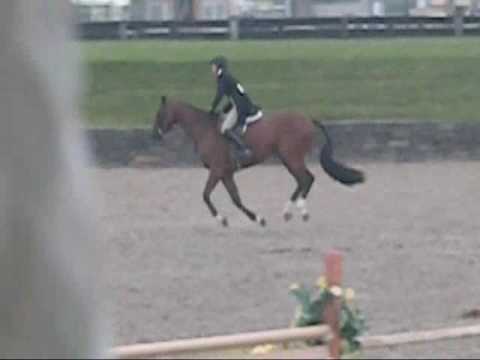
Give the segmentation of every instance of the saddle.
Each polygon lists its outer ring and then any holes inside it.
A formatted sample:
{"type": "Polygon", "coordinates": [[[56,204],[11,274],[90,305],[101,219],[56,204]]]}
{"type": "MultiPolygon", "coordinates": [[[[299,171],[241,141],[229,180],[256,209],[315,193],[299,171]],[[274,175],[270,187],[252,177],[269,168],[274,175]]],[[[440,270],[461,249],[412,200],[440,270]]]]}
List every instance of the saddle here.
{"type": "MultiPolygon", "coordinates": [[[[244,135],[248,129],[249,126],[253,124],[262,119],[264,115],[262,110],[260,106],[256,105],[255,108],[255,112],[247,117],[245,120],[245,125],[239,129],[240,127],[238,124],[233,130],[240,134],[240,135],[244,135]]],[[[224,107],[222,110],[222,115],[226,115],[227,114],[232,110],[233,106],[232,102],[228,102],[224,107]]]]}
{"type": "Polygon", "coordinates": [[[245,124],[242,129],[242,134],[245,134],[249,126],[253,124],[262,119],[264,115],[262,110],[259,108],[258,108],[256,113],[246,118],[245,124]]]}

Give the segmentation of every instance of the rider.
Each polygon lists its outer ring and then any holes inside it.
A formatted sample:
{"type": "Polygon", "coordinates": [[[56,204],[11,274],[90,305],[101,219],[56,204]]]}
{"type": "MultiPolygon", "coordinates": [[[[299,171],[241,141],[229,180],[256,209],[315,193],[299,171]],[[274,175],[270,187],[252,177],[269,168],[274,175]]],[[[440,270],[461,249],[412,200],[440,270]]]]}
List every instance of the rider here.
{"type": "Polygon", "coordinates": [[[242,85],[233,77],[228,68],[228,62],[226,58],[222,56],[218,56],[211,60],[212,71],[217,81],[217,93],[211,107],[210,113],[214,114],[217,107],[225,95],[229,98],[230,103],[226,108],[228,111],[222,124],[221,128],[221,132],[226,138],[234,143],[239,150],[242,157],[247,159],[252,156],[252,152],[247,146],[241,137],[233,130],[237,125],[244,129],[248,117],[259,113],[259,108],[253,104],[242,85]]]}

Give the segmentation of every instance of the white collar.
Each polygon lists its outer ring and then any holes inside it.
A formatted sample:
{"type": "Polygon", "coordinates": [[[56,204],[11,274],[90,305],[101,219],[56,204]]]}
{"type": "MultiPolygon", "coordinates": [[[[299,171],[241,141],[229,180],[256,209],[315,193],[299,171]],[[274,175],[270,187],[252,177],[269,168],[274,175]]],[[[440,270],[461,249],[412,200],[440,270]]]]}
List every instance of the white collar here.
{"type": "Polygon", "coordinates": [[[223,69],[221,68],[220,67],[217,71],[217,76],[221,76],[223,73],[223,69]]]}

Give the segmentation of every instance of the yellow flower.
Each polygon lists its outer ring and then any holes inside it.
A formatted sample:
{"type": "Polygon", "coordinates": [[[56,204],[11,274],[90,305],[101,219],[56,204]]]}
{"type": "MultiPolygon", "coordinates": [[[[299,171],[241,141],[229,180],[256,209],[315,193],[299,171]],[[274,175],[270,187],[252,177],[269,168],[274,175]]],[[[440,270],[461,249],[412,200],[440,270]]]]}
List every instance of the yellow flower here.
{"type": "Polygon", "coordinates": [[[353,289],[349,288],[345,291],[345,299],[350,302],[354,300],[355,296],[355,291],[353,289]]]}
{"type": "Polygon", "coordinates": [[[330,292],[335,296],[338,297],[342,296],[343,292],[342,288],[341,288],[337,286],[334,286],[330,288],[330,292]]]}
{"type": "Polygon", "coordinates": [[[325,277],[323,276],[321,276],[317,281],[316,285],[321,289],[326,289],[328,285],[327,286],[327,281],[325,277]]]}
{"type": "Polygon", "coordinates": [[[294,283],[290,285],[290,290],[293,291],[299,289],[300,287],[298,283],[294,283]]]}
{"type": "Polygon", "coordinates": [[[276,347],[272,344],[268,344],[264,345],[261,345],[257,346],[251,351],[251,355],[262,355],[270,353],[276,349],[276,347]]]}

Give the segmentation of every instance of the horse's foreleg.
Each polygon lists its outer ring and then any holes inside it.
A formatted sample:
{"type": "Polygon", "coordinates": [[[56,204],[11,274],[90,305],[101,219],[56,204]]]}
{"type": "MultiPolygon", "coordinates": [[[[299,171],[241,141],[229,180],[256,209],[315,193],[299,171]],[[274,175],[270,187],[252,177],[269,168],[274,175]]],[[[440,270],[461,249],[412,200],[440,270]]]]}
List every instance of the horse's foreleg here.
{"type": "Polygon", "coordinates": [[[223,179],[223,183],[226,189],[230,196],[232,201],[238,209],[239,209],[251,220],[257,222],[262,226],[266,226],[266,222],[264,218],[260,217],[243,205],[237,186],[233,178],[233,174],[223,179]]]}
{"type": "Polygon", "coordinates": [[[216,208],[213,204],[211,200],[211,194],[220,180],[219,178],[211,174],[210,174],[206,184],[205,187],[203,194],[203,199],[205,203],[209,209],[212,216],[216,218],[221,224],[222,226],[227,227],[228,223],[227,219],[219,214],[216,208]]]}

